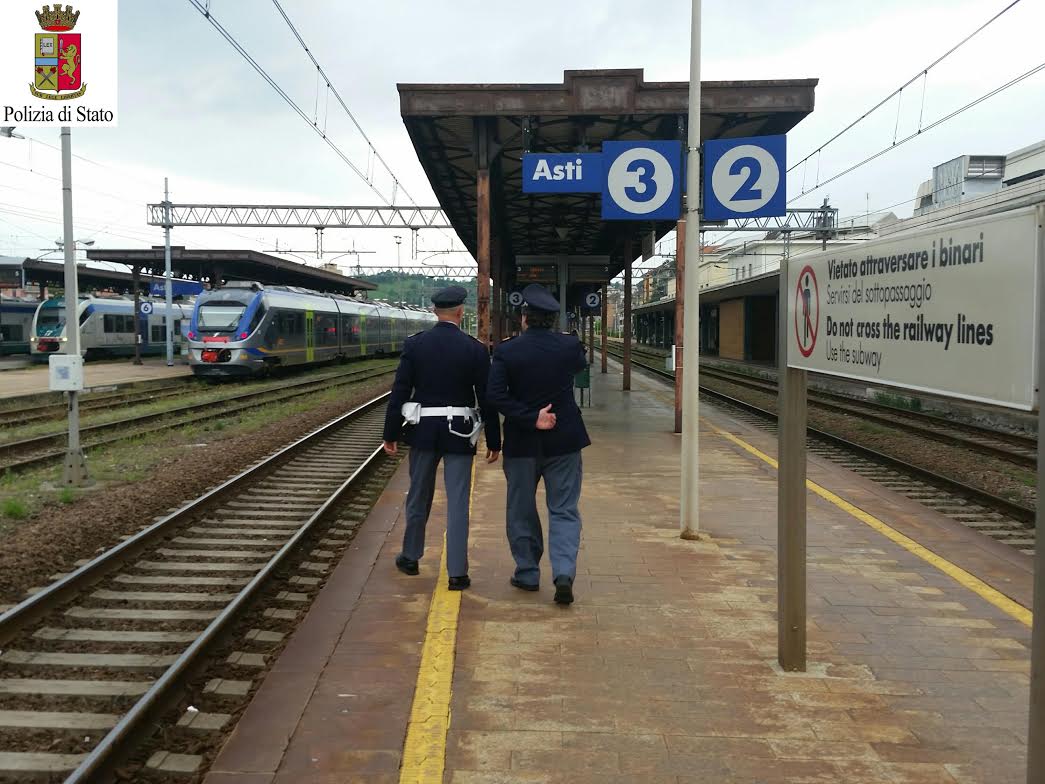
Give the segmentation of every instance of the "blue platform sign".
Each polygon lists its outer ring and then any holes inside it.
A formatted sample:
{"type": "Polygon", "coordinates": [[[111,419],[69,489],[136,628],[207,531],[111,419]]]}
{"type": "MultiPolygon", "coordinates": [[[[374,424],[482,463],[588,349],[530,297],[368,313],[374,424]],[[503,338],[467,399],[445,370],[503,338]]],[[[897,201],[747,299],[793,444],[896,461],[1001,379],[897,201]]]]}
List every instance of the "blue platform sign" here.
{"type": "Polygon", "coordinates": [[[722,220],[761,217],[778,217],[786,215],[786,135],[725,139],[704,142],[704,185],[703,218],[707,220],[722,220]]]}
{"type": "Polygon", "coordinates": [[[570,153],[566,154],[544,153],[524,153],[523,158],[523,193],[534,193],[602,192],[603,182],[602,155],[598,153],[570,153]]]}
{"type": "Polygon", "coordinates": [[[678,220],[681,210],[682,174],[682,145],[680,141],[652,141],[632,142],[608,141],[602,145],[603,165],[605,170],[601,216],[603,220],[678,220]]]}

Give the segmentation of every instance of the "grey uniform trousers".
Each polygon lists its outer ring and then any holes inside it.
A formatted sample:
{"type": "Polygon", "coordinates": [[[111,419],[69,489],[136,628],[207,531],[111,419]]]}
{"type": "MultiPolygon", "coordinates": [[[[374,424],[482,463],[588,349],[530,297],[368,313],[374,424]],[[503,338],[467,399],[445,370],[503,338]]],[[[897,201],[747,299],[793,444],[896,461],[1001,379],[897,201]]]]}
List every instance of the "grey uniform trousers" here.
{"type": "Polygon", "coordinates": [[[543,533],[536,502],[536,490],[540,479],[544,479],[549,521],[548,539],[553,577],[566,576],[574,579],[581,532],[581,520],[578,509],[582,480],[582,460],[580,451],[553,457],[522,457],[504,458],[503,468],[507,482],[506,530],[511,552],[516,563],[515,580],[535,586],[539,581],[539,564],[544,551],[543,533]]]}
{"type": "Polygon", "coordinates": [[[419,561],[424,553],[426,525],[430,514],[434,494],[437,468],[441,459],[444,464],[444,480],[447,499],[447,524],[446,549],[448,574],[451,578],[468,574],[468,560],[467,556],[471,473],[474,456],[469,454],[441,454],[433,451],[411,448],[409,455],[410,486],[406,504],[406,519],[402,555],[410,560],[419,561]]]}

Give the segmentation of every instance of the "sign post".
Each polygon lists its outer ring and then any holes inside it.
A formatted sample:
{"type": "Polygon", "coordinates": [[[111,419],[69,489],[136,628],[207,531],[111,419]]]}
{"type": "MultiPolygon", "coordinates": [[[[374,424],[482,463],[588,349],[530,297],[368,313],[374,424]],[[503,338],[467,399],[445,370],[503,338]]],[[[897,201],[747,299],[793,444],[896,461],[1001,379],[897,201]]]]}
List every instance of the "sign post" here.
{"type": "Polygon", "coordinates": [[[806,671],[806,551],[807,529],[805,488],[806,476],[806,370],[789,368],[787,358],[790,351],[788,261],[786,254],[780,263],[779,288],[778,412],[778,553],[777,564],[778,598],[778,662],[784,671],[806,671]]]}
{"type": "MultiPolygon", "coordinates": [[[[1045,287],[1043,232],[1045,206],[1022,208],[819,253],[781,264],[780,331],[785,338],[780,369],[778,507],[779,556],[778,560],[779,656],[783,669],[803,669],[805,664],[805,396],[806,370],[1027,411],[1039,409],[1039,389],[1045,373],[1045,334],[1040,313],[1045,287]]],[[[1045,773],[1045,629],[1037,622],[1033,632],[1029,733],[1028,782],[1041,782],[1045,773]]],[[[1045,614],[1045,548],[1036,548],[1035,610],[1045,614]]],[[[1045,453],[1039,453],[1039,482],[1045,487],[1045,453]]],[[[1045,521],[1045,498],[1038,498],[1038,521],[1045,521]]],[[[1045,428],[1039,415],[1039,434],[1045,439],[1045,428]]]]}
{"type": "MultiPolygon", "coordinates": [[[[1035,548],[1034,567],[1030,692],[1027,747],[1028,752],[1027,784],[1037,784],[1045,779],[1045,619],[1045,547],[1040,540],[1035,548]]],[[[1045,531],[1045,473],[1045,419],[1042,415],[1039,397],[1037,473],[1036,532],[1045,531]]],[[[1045,273],[1039,265],[1045,264],[1045,206],[1039,205],[1036,210],[1038,249],[1038,282],[1037,289],[1039,308],[1045,301],[1045,273]]],[[[1037,325],[1037,384],[1040,391],[1045,380],[1045,320],[1039,311],[1037,325]]]]}

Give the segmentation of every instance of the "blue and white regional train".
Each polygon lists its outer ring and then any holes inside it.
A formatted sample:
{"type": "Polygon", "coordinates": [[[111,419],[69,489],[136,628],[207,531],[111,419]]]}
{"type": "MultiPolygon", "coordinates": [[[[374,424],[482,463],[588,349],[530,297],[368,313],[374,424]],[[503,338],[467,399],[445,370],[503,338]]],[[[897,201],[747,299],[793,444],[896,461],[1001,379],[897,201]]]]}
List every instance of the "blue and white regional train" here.
{"type": "Polygon", "coordinates": [[[0,300],[0,356],[19,354],[26,355],[30,353],[30,337],[32,333],[32,324],[35,313],[40,303],[34,299],[15,298],[3,296],[0,300]]]}
{"type": "Polygon", "coordinates": [[[432,325],[437,320],[431,312],[353,299],[347,296],[323,294],[296,287],[263,285],[255,282],[229,281],[220,289],[202,293],[197,300],[188,334],[191,367],[198,377],[240,377],[262,375],[274,369],[359,357],[389,354],[399,351],[405,338],[432,325]]]}
{"type": "MultiPolygon", "coordinates": [[[[165,350],[165,335],[164,316],[167,312],[165,301],[142,297],[139,302],[151,304],[151,312],[135,314],[133,298],[122,296],[80,296],[77,308],[80,331],[81,354],[87,359],[115,356],[133,356],[136,333],[141,335],[141,355],[160,354],[165,350]]],[[[33,361],[45,362],[49,354],[60,352],[66,339],[65,298],[51,298],[40,303],[33,318],[30,349],[33,361]]],[[[173,303],[171,312],[174,322],[174,340],[176,346],[183,345],[182,325],[186,324],[192,313],[192,303],[173,303]]]]}

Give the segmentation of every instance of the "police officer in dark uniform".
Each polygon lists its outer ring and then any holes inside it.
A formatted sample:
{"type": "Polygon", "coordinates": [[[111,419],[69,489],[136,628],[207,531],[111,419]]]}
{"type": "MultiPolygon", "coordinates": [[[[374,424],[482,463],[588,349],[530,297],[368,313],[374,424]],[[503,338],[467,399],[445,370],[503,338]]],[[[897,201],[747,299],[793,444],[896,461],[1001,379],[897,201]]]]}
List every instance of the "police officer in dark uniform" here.
{"type": "Polygon", "coordinates": [[[480,427],[485,425],[486,462],[496,462],[501,446],[499,418],[487,401],[489,354],[485,346],[460,329],[466,290],[453,285],[431,296],[439,322],[428,330],[409,337],[404,344],[391,393],[383,434],[385,452],[395,455],[401,431],[411,448],[409,457],[410,485],[406,505],[406,526],[402,551],[395,562],[399,571],[416,576],[424,549],[425,530],[433,499],[437,466],[443,461],[447,506],[446,556],[450,591],[469,588],[467,553],[471,472],[480,427]]]}
{"type": "Polygon", "coordinates": [[[582,477],[581,449],[591,444],[573,394],[573,375],[587,366],[584,349],[577,337],[554,331],[559,304],[541,285],[533,284],[524,288],[523,334],[500,344],[494,352],[487,392],[489,400],[504,417],[504,471],[507,481],[507,533],[516,568],[510,584],[531,592],[539,589],[539,563],[544,551],[543,535],[535,497],[538,483],[544,479],[549,519],[549,550],[557,604],[572,604],[581,521],[578,509],[582,477]]]}

